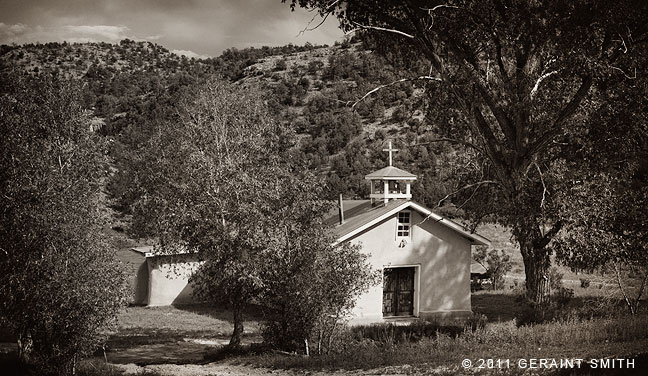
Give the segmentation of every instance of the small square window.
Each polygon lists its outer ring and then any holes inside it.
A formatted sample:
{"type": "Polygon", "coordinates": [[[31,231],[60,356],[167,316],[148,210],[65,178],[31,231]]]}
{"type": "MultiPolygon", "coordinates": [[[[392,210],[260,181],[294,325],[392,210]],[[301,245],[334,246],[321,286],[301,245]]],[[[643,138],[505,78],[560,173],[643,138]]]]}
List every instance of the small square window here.
{"type": "Polygon", "coordinates": [[[397,233],[397,237],[401,238],[404,237],[409,237],[411,232],[410,229],[411,225],[410,212],[406,211],[400,212],[398,214],[397,233]]]}

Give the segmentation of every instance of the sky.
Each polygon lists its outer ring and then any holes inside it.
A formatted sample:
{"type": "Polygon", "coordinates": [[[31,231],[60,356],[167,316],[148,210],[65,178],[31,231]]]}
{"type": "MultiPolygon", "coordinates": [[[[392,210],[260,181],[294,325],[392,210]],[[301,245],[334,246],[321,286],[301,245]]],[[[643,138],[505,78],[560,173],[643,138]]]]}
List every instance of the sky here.
{"type": "MultiPolygon", "coordinates": [[[[161,45],[177,53],[193,57],[218,56],[224,50],[231,47],[239,48],[284,45],[290,43],[301,45],[307,42],[315,44],[331,44],[343,36],[335,20],[331,18],[315,30],[300,34],[315,14],[301,9],[291,13],[290,7],[279,0],[39,0],[0,0],[0,44],[12,44],[58,42],[106,42],[115,43],[125,38],[150,41],[161,45]]],[[[316,25],[321,20],[318,15],[311,25],[316,25]]]]}

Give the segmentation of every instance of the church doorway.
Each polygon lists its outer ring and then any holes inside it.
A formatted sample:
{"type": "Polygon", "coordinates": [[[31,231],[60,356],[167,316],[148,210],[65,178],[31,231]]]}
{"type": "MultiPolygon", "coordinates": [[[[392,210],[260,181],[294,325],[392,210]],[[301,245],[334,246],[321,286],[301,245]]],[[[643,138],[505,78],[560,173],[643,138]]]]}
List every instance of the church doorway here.
{"type": "Polygon", "coordinates": [[[414,313],[414,279],[415,267],[396,267],[394,268],[385,268],[383,282],[383,317],[402,316],[412,316],[414,313]]]}

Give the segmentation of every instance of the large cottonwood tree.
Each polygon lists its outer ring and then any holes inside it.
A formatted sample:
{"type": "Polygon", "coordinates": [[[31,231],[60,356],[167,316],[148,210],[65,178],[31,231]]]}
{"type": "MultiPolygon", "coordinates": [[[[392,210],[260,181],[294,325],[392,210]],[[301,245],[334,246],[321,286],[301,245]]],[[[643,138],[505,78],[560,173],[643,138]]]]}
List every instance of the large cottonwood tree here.
{"type": "Polygon", "coordinates": [[[645,110],[638,100],[646,95],[646,47],[648,27],[648,5],[645,1],[621,0],[606,1],[466,0],[291,0],[289,5],[318,10],[323,17],[336,16],[343,30],[350,32],[360,30],[375,33],[397,45],[397,50],[411,58],[429,61],[429,74],[412,78],[425,83],[430,100],[429,117],[444,140],[465,147],[477,160],[468,189],[473,198],[472,212],[478,219],[489,215],[501,223],[510,226],[514,237],[519,243],[525,267],[527,296],[536,303],[547,302],[550,292],[547,275],[552,251],[550,243],[563,227],[557,197],[551,193],[562,188],[565,180],[562,169],[565,165],[565,144],[583,141],[593,123],[603,123],[611,127],[636,122],[638,113],[645,110]]]}

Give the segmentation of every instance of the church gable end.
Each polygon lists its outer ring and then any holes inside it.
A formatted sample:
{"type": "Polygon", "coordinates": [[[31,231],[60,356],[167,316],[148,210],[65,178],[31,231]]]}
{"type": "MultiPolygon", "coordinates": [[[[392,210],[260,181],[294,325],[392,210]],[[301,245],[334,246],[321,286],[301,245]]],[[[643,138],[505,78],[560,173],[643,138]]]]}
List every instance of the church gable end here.
{"type": "Polygon", "coordinates": [[[417,176],[393,166],[393,150],[391,143],[385,151],[389,152],[389,166],[369,174],[364,178],[370,182],[371,193],[369,199],[363,202],[348,201],[350,207],[345,208],[347,201],[340,201],[340,218],[333,230],[339,242],[349,241],[362,247],[373,267],[382,272],[383,282],[359,298],[353,313],[352,323],[378,322],[392,319],[433,317],[438,318],[464,316],[470,314],[470,278],[471,244],[489,244],[488,240],[465,229],[460,225],[433,212],[424,206],[411,200],[411,186],[417,176]]]}

